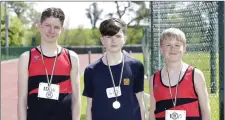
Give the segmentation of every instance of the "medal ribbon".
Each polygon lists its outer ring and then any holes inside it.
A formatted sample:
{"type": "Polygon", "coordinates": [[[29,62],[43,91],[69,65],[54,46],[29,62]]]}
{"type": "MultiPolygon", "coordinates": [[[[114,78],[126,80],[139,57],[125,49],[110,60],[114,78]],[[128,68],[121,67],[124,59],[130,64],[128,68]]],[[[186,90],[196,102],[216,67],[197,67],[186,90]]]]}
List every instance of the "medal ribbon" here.
{"type": "Polygon", "coordinates": [[[167,76],[169,80],[169,91],[171,96],[171,99],[174,107],[176,106],[176,102],[177,102],[177,94],[178,94],[178,84],[180,79],[182,68],[183,65],[181,66],[180,72],[179,72],[179,77],[176,84],[176,91],[175,91],[175,95],[173,99],[172,90],[171,90],[171,80],[170,80],[169,72],[168,72],[168,68],[166,67],[167,70],[167,76]],[[173,100],[174,99],[174,100],[173,100]]]}
{"type": "MultiPolygon", "coordinates": [[[[106,60],[109,70],[111,77],[111,78],[113,85],[114,91],[116,98],[116,102],[117,100],[118,95],[117,97],[117,95],[115,83],[114,78],[112,73],[111,68],[108,62],[107,53],[106,56],[106,60]]],[[[121,70],[120,79],[118,87],[120,87],[122,79],[124,66],[124,55],[122,55],[122,65],[121,70]]]]}
{"type": "Polygon", "coordinates": [[[46,74],[47,81],[48,83],[49,88],[50,87],[52,82],[54,71],[55,71],[56,63],[58,55],[58,46],[57,48],[57,52],[54,62],[52,70],[52,73],[50,79],[49,78],[47,69],[44,61],[44,59],[43,55],[44,57],[43,52],[41,46],[40,47],[41,51],[42,63],[43,63],[46,74]]]}

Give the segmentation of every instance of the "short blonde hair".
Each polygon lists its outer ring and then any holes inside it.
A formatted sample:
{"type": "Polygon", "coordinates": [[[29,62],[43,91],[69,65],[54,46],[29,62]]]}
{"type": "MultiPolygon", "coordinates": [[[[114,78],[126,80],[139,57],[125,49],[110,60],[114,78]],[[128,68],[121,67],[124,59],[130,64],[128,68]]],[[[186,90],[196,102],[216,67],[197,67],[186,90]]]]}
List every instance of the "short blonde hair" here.
{"type": "Polygon", "coordinates": [[[183,42],[184,46],[186,43],[186,38],[184,32],[177,28],[169,28],[167,29],[166,29],[161,33],[160,38],[160,47],[162,44],[163,40],[165,40],[167,38],[174,38],[179,41],[183,42]]]}

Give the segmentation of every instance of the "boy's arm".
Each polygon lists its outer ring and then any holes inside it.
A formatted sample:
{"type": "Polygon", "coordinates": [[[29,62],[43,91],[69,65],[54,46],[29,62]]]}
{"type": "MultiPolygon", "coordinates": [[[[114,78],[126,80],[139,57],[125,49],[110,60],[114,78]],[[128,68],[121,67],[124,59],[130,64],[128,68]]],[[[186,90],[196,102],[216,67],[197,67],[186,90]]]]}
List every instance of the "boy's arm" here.
{"type": "Polygon", "coordinates": [[[86,115],[86,120],[92,120],[92,114],[91,110],[92,108],[92,104],[93,88],[92,79],[90,68],[87,67],[84,72],[84,85],[83,96],[86,96],[87,100],[86,115]]]}
{"type": "Polygon", "coordinates": [[[150,96],[150,109],[149,116],[150,120],[155,120],[155,113],[154,115],[155,107],[155,103],[156,105],[153,92],[153,76],[151,76],[149,82],[149,86],[150,90],[149,88],[150,92],[149,90],[150,96]]]}
{"type": "Polygon", "coordinates": [[[210,120],[211,118],[210,111],[209,96],[207,90],[206,84],[205,82],[205,78],[203,74],[200,70],[196,69],[195,68],[194,77],[194,81],[195,87],[198,97],[201,111],[202,119],[203,120],[210,120]]]}
{"type": "Polygon", "coordinates": [[[142,120],[145,120],[145,111],[144,106],[143,95],[143,91],[141,92],[136,93],[136,95],[140,108],[141,112],[141,116],[142,120]]]}
{"type": "Polygon", "coordinates": [[[143,97],[144,85],[144,67],[142,63],[138,62],[137,65],[138,66],[137,69],[137,74],[135,76],[134,87],[134,91],[138,101],[140,107],[141,115],[142,120],[146,119],[145,118],[145,114],[144,103],[143,97]]]}
{"type": "Polygon", "coordinates": [[[86,120],[92,120],[92,115],[91,111],[92,105],[92,98],[87,97],[87,101],[86,114],[86,120]]]}
{"type": "Polygon", "coordinates": [[[17,108],[18,116],[18,120],[26,120],[27,118],[27,101],[28,85],[28,71],[29,55],[29,51],[28,51],[24,53],[20,56],[18,63],[18,99],[17,108]]]}
{"type": "Polygon", "coordinates": [[[69,50],[71,59],[72,67],[70,75],[71,77],[72,93],[72,119],[75,120],[80,120],[81,108],[81,103],[80,86],[80,80],[79,69],[80,65],[79,64],[79,60],[78,56],[75,52],[71,51],[70,52],[69,50]]]}

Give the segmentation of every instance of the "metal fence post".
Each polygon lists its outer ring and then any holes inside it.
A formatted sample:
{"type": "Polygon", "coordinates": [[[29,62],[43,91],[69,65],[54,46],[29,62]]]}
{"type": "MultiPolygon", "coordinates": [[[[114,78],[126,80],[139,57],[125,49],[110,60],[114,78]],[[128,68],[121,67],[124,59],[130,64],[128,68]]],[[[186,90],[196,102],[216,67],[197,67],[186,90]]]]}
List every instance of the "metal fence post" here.
{"type": "Polygon", "coordinates": [[[218,15],[219,31],[219,82],[220,80],[219,88],[220,86],[219,93],[219,99],[220,115],[220,120],[224,120],[224,33],[225,35],[224,30],[224,11],[225,11],[224,7],[224,3],[225,2],[221,1],[219,2],[218,3],[218,15]]]}
{"type": "Polygon", "coordinates": [[[8,26],[9,22],[9,18],[7,12],[7,3],[5,0],[5,43],[6,53],[6,57],[9,57],[9,55],[8,51],[9,53],[8,48],[9,50],[8,46],[9,48],[8,35],[8,31],[9,27],[8,29],[9,25],[8,26]]]}
{"type": "Polygon", "coordinates": [[[210,70],[211,76],[210,74],[211,78],[211,93],[216,93],[216,85],[217,87],[216,82],[216,53],[217,53],[216,49],[218,44],[215,43],[217,43],[217,39],[218,39],[216,36],[216,30],[218,26],[217,25],[219,24],[214,24],[219,22],[215,21],[214,20],[213,12],[214,13],[217,11],[209,11],[209,17],[210,25],[210,29],[208,29],[208,32],[211,34],[208,34],[211,42],[210,47],[211,45],[210,56],[210,70]]]}
{"type": "Polygon", "coordinates": [[[88,52],[88,62],[90,65],[91,61],[91,49],[89,47],[88,52]]]}
{"type": "Polygon", "coordinates": [[[150,68],[150,75],[154,74],[154,67],[153,62],[154,64],[154,58],[153,60],[154,56],[153,58],[154,53],[153,49],[154,45],[154,41],[153,26],[153,1],[151,1],[150,4],[150,11],[151,9],[150,13],[151,17],[150,15],[150,33],[151,31],[150,35],[151,33],[150,38],[151,43],[150,41],[151,44],[150,45],[151,50],[151,54],[150,57],[151,55],[150,60],[151,65],[150,68]]]}

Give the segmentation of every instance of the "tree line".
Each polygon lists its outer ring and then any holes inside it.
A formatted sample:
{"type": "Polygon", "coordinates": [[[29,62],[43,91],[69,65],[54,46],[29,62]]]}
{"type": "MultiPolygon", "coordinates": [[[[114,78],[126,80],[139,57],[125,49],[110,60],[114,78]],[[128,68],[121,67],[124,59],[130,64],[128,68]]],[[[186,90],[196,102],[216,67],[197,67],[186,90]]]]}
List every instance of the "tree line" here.
{"type": "MultiPolygon", "coordinates": [[[[7,4],[7,13],[9,16],[10,25],[8,31],[8,36],[9,46],[29,46],[36,45],[40,43],[40,37],[36,22],[40,20],[41,13],[34,9],[35,2],[26,2],[8,1],[7,4]]],[[[87,45],[101,45],[99,38],[100,34],[96,25],[98,21],[104,19],[101,18],[103,10],[98,7],[98,2],[94,2],[89,4],[91,5],[86,9],[86,15],[89,20],[92,27],[91,29],[86,29],[82,27],[79,27],[75,29],[65,29],[59,39],[59,44],[64,45],[82,46],[87,45]]],[[[117,12],[113,13],[108,13],[107,16],[110,17],[118,17],[122,19],[125,13],[132,13],[136,15],[132,20],[128,22],[128,31],[127,44],[141,44],[141,40],[143,36],[142,27],[140,24],[140,21],[145,20],[148,15],[148,11],[149,11],[144,2],[114,2],[116,5],[117,12]],[[135,5],[140,7],[136,11],[134,8],[135,5]],[[133,23],[132,26],[129,24],[133,23]]],[[[1,46],[5,46],[5,18],[4,20],[5,14],[5,5],[4,7],[5,2],[1,2],[1,46]]]]}
{"type": "MultiPolygon", "coordinates": [[[[82,27],[79,27],[75,29],[65,29],[60,38],[59,39],[59,44],[64,45],[80,46],[89,45],[101,45],[99,38],[100,35],[97,27],[97,23],[106,18],[102,17],[115,17],[123,19],[128,16],[130,17],[130,21],[126,21],[128,26],[127,40],[126,44],[141,44],[141,40],[144,35],[143,28],[150,25],[149,19],[152,17],[155,20],[152,27],[156,30],[157,24],[157,18],[154,18],[154,16],[159,16],[156,10],[157,5],[165,5],[161,9],[161,14],[162,19],[160,20],[162,24],[161,27],[171,26],[175,26],[182,29],[186,34],[187,39],[187,43],[194,44],[198,43],[202,43],[209,44],[213,40],[216,29],[214,28],[217,18],[214,17],[216,8],[215,2],[184,2],[188,3],[185,7],[182,2],[176,2],[170,3],[171,5],[168,12],[168,10],[165,3],[159,4],[156,2],[153,6],[154,9],[150,9],[151,6],[147,7],[147,2],[136,1],[124,2],[120,2],[114,1],[116,11],[103,14],[103,10],[99,6],[99,2],[90,2],[90,4],[86,9],[86,16],[90,21],[91,29],[86,29],[82,27]],[[184,6],[180,7],[177,11],[177,6],[184,6]],[[169,12],[173,10],[177,12],[169,12]]],[[[9,46],[30,46],[39,44],[40,40],[40,37],[36,22],[40,20],[41,13],[34,9],[35,2],[22,2],[8,1],[8,14],[10,17],[10,23],[8,36],[9,40],[9,46]]],[[[5,23],[4,2],[1,2],[1,46],[5,46],[5,23]]],[[[69,22],[65,22],[65,26],[67,26],[69,22]]]]}

